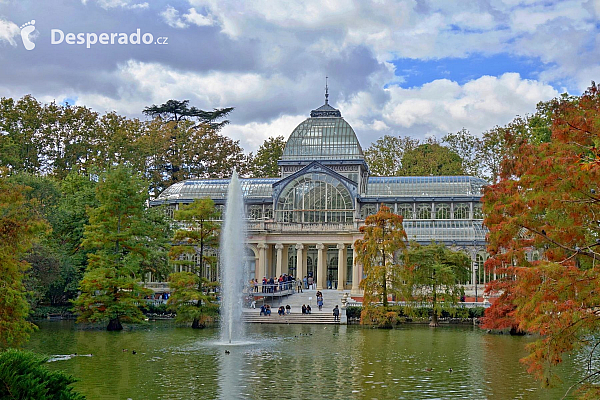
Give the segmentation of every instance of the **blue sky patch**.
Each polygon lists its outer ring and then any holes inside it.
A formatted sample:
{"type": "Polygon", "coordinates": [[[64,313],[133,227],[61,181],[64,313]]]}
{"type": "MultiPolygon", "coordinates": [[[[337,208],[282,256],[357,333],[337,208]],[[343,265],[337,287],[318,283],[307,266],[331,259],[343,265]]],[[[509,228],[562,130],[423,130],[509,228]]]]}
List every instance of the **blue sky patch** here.
{"type": "Polygon", "coordinates": [[[465,58],[448,58],[433,60],[421,60],[405,58],[392,60],[396,68],[395,74],[404,82],[400,85],[405,88],[414,87],[419,87],[426,83],[439,79],[449,79],[462,85],[469,81],[477,79],[484,75],[499,76],[508,72],[518,72],[523,79],[537,79],[543,65],[546,70],[550,65],[545,65],[536,59],[525,57],[518,57],[505,54],[492,55],[494,56],[475,55],[465,58]]]}

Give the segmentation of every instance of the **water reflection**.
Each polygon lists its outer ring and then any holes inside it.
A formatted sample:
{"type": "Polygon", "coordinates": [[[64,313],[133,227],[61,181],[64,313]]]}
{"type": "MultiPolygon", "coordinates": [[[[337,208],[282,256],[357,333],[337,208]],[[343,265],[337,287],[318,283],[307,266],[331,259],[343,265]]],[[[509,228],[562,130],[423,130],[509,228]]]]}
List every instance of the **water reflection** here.
{"type": "Polygon", "coordinates": [[[50,368],[63,369],[81,379],[75,386],[91,399],[258,399],[262,398],[295,399],[318,397],[330,399],[371,398],[383,399],[446,398],[493,399],[549,399],[560,398],[568,386],[581,374],[570,359],[560,371],[565,383],[561,387],[543,391],[518,362],[524,354],[523,345],[530,339],[486,334],[473,327],[446,327],[438,329],[416,326],[393,330],[365,329],[351,326],[265,325],[248,325],[249,343],[237,346],[216,345],[219,335],[217,330],[195,330],[175,327],[168,322],[129,332],[81,331],[69,323],[43,323],[40,330],[33,335],[28,347],[48,354],[93,354],[93,357],[73,357],[48,364],[50,368]]]}

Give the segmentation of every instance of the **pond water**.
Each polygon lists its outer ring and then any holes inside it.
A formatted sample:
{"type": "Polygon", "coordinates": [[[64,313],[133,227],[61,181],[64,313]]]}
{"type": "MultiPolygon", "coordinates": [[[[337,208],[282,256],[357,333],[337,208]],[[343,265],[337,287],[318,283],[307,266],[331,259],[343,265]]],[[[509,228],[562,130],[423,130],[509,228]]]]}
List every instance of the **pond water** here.
{"type": "Polygon", "coordinates": [[[476,327],[456,326],[433,329],[418,325],[410,325],[392,330],[369,329],[357,326],[281,325],[248,325],[248,343],[237,345],[218,345],[218,329],[194,330],[163,321],[129,331],[111,332],[100,330],[83,330],[70,321],[43,322],[28,344],[26,348],[52,356],[79,354],[74,357],[60,357],[47,365],[51,368],[64,370],[80,380],[74,386],[90,399],[306,399],[311,398],[344,399],[559,399],[584,372],[574,366],[580,363],[568,358],[558,371],[564,383],[550,389],[544,389],[528,374],[518,360],[525,355],[524,346],[531,338],[488,334],[476,327]]]}

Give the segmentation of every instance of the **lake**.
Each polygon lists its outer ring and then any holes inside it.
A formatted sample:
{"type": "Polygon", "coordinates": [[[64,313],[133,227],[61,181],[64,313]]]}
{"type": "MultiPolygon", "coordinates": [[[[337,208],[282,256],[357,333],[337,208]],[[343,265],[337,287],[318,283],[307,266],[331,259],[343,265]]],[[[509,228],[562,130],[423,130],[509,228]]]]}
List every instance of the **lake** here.
{"type": "Polygon", "coordinates": [[[368,329],[359,326],[287,325],[248,325],[248,343],[236,345],[220,345],[218,329],[195,330],[177,326],[171,321],[160,321],[128,331],[108,332],[101,330],[83,330],[71,321],[42,321],[25,348],[53,356],[66,356],[77,353],[75,357],[60,357],[47,365],[51,368],[64,370],[77,378],[76,388],[90,399],[311,399],[554,399],[561,398],[569,386],[583,376],[579,360],[568,358],[558,371],[564,383],[550,389],[543,389],[525,370],[518,360],[526,354],[524,347],[532,338],[490,334],[471,326],[444,326],[434,329],[421,325],[405,325],[393,330],[368,329]]]}

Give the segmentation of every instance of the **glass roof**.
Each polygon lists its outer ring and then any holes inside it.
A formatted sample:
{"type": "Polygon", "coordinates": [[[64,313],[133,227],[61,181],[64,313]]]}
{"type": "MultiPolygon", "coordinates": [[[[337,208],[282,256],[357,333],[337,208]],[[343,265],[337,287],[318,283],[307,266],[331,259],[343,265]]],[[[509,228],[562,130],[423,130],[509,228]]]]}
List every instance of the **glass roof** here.
{"type": "MultiPolygon", "coordinates": [[[[481,196],[483,187],[488,183],[480,178],[465,176],[428,176],[426,177],[369,177],[366,198],[375,197],[437,197],[460,196],[481,196]]],[[[164,190],[156,200],[169,200],[203,198],[209,197],[213,199],[225,199],[230,179],[193,179],[176,183],[164,190]]],[[[281,178],[251,178],[249,179],[240,179],[242,188],[245,198],[272,198],[273,192],[272,185],[281,178]]]]}
{"type": "Polygon", "coordinates": [[[486,237],[487,229],[483,227],[481,221],[461,220],[446,220],[426,221],[404,221],[403,225],[407,234],[408,240],[412,240],[429,242],[433,237],[437,241],[473,241],[484,242],[486,237]]]}
{"type": "Polygon", "coordinates": [[[368,181],[366,197],[411,197],[434,196],[482,196],[482,188],[489,184],[484,180],[479,178],[467,176],[410,176],[408,177],[369,177],[368,181]]]}
{"type": "MultiPolygon", "coordinates": [[[[188,199],[202,198],[225,199],[227,194],[228,189],[229,179],[193,179],[176,183],[164,190],[156,200],[165,200],[188,199]]],[[[240,179],[243,194],[245,198],[272,198],[272,184],[279,180],[279,178],[252,178],[250,179],[240,179]]]]}
{"type": "Polygon", "coordinates": [[[342,117],[332,116],[337,110],[327,105],[313,111],[314,117],[308,118],[297,126],[289,137],[283,153],[282,160],[286,161],[303,160],[333,160],[364,159],[362,149],[352,128],[342,117]],[[326,106],[335,111],[322,110],[326,106]]]}

